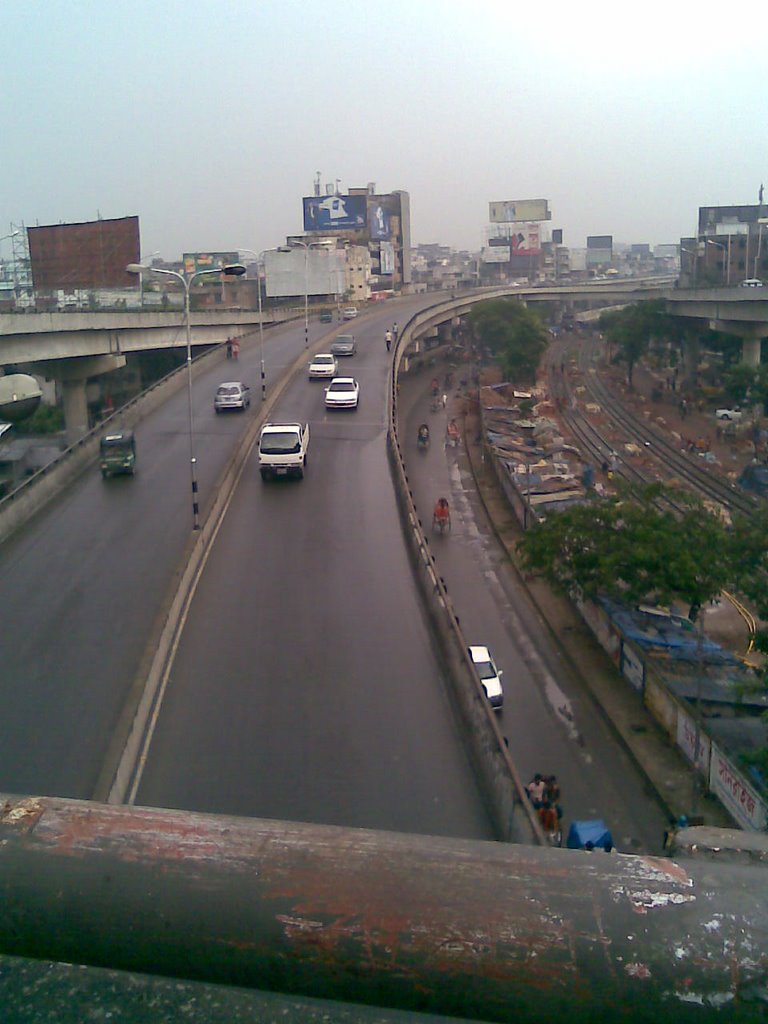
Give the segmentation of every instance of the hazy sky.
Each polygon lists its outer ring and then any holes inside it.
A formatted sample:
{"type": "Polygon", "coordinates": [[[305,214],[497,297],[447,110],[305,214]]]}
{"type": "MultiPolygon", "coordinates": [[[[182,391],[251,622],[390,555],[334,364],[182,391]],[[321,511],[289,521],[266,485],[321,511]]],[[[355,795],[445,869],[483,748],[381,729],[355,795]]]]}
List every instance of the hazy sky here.
{"type": "Polygon", "coordinates": [[[4,43],[0,69],[3,132],[0,153],[0,237],[14,224],[46,224],[140,215],[142,252],[176,260],[182,251],[272,248],[302,229],[302,196],[311,194],[315,173],[345,190],[374,181],[381,192],[404,188],[411,196],[412,240],[478,250],[485,240],[489,200],[549,199],[553,227],[563,227],[565,244],[583,247],[587,234],[613,234],[615,242],[674,242],[694,232],[699,205],[756,203],[761,180],[768,186],[768,76],[764,38],[768,7],[752,0],[731,7],[685,0],[530,4],[531,14],[509,0],[390,0],[386,4],[267,0],[133,0],[129,4],[110,0],[2,0],[0,18],[4,43]]]}

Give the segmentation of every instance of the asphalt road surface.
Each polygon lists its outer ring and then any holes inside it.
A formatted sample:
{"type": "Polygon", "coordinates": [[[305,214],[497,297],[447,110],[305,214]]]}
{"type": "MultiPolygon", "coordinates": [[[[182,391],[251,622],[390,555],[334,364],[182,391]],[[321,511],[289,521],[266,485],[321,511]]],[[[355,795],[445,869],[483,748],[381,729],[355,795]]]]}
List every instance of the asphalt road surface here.
{"type": "MultiPolygon", "coordinates": [[[[565,826],[571,820],[604,818],[621,852],[660,852],[666,820],[647,783],[615,737],[589,695],[584,692],[571,665],[564,660],[547,627],[530,604],[524,588],[495,539],[478,497],[464,452],[443,444],[450,410],[431,413],[430,380],[436,372],[441,381],[447,367],[441,366],[405,382],[398,403],[401,419],[400,439],[420,517],[429,528],[432,509],[438,496],[446,495],[451,506],[452,530],[446,538],[429,532],[438,570],[445,581],[468,643],[489,646],[502,675],[506,701],[498,719],[514,760],[525,782],[537,771],[557,775],[562,791],[565,826]],[[418,424],[428,422],[433,440],[426,454],[416,448],[418,424]]],[[[460,367],[453,372],[457,381],[465,371],[460,367]]]]}
{"type": "MultiPolygon", "coordinates": [[[[234,814],[477,838],[493,837],[435,655],[404,546],[390,477],[385,444],[386,377],[390,359],[384,345],[384,328],[393,319],[390,311],[347,326],[358,338],[358,355],[343,361],[340,372],[356,376],[362,388],[358,411],[325,411],[323,383],[298,376],[284,394],[270,419],[310,421],[311,438],[307,473],[302,481],[261,482],[255,453],[235,495],[197,591],[169,683],[136,802],[234,814]]],[[[401,324],[407,319],[401,305],[396,314],[401,324]]]]}

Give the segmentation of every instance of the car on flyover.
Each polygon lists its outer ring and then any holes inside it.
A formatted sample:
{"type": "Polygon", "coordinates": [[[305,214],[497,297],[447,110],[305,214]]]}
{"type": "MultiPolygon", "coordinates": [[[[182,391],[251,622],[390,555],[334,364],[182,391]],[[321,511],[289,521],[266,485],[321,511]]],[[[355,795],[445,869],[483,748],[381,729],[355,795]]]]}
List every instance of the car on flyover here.
{"type": "Polygon", "coordinates": [[[338,368],[335,356],[330,353],[317,353],[313,358],[308,368],[308,375],[310,380],[314,379],[333,378],[337,375],[338,368]]]}
{"type": "Polygon", "coordinates": [[[350,334],[340,334],[330,346],[330,350],[333,355],[338,357],[347,356],[353,356],[356,352],[356,340],[354,336],[350,334]]]}
{"type": "Polygon", "coordinates": [[[502,710],[504,697],[501,681],[502,670],[497,669],[488,647],[477,645],[467,647],[470,657],[477,671],[489,702],[494,710],[498,711],[502,710]]]}
{"type": "Polygon", "coordinates": [[[746,279],[740,282],[740,287],[745,288],[761,288],[765,286],[762,280],[754,278],[750,279],[746,279]]]}
{"type": "Polygon", "coordinates": [[[320,312],[319,321],[322,323],[331,323],[333,319],[333,315],[331,310],[326,309],[320,312]]]}
{"type": "Polygon", "coordinates": [[[335,377],[326,389],[325,400],[325,405],[328,410],[341,409],[358,409],[360,388],[357,380],[351,377],[335,377]]]}
{"type": "Polygon", "coordinates": [[[250,405],[250,390],[249,386],[240,381],[231,381],[219,384],[214,399],[214,409],[217,414],[224,411],[236,409],[244,412],[250,405]]]}
{"type": "Polygon", "coordinates": [[[350,320],[356,318],[358,313],[357,308],[353,306],[345,307],[342,314],[343,320],[350,320]]]}

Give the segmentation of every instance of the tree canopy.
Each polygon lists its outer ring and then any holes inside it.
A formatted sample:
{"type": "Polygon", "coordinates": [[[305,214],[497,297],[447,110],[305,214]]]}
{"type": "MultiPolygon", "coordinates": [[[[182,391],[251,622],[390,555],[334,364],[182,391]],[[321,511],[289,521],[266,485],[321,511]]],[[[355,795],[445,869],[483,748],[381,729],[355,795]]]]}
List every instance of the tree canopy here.
{"type": "Polygon", "coordinates": [[[693,619],[701,605],[717,596],[735,575],[725,527],[720,518],[690,496],[669,489],[666,494],[674,500],[675,508],[657,506],[663,492],[660,485],[651,485],[638,491],[624,493],[569,508],[532,527],[518,544],[524,564],[566,590],[576,588],[591,598],[604,594],[633,605],[641,602],[668,603],[675,599],[687,602],[693,619]]]}
{"type": "Polygon", "coordinates": [[[546,329],[536,313],[515,299],[493,299],[476,304],[469,315],[469,322],[474,335],[480,344],[487,349],[499,365],[506,379],[521,381],[534,380],[538,365],[549,341],[546,329]]]}
{"type": "Polygon", "coordinates": [[[678,343],[682,341],[686,330],[684,323],[678,318],[667,313],[664,299],[656,299],[635,303],[618,310],[610,310],[603,313],[599,320],[600,328],[618,349],[618,359],[627,364],[627,380],[631,387],[634,367],[647,350],[652,339],[662,337],[678,343]]]}

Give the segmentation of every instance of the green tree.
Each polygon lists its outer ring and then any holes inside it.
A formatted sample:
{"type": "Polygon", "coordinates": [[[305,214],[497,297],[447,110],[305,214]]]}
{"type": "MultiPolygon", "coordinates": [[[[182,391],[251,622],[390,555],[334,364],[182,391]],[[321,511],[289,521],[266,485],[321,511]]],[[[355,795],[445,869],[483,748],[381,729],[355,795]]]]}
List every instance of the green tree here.
{"type": "Polygon", "coordinates": [[[638,492],[626,492],[563,511],[532,527],[518,544],[524,564],[566,590],[576,589],[593,599],[602,593],[630,604],[647,601],[665,604],[676,598],[689,604],[689,616],[694,620],[701,605],[715,597],[730,582],[731,574],[724,527],[719,518],[694,499],[678,491],[668,491],[666,496],[674,499],[675,507],[657,507],[664,493],[659,485],[651,485],[638,492]]]}
{"type": "Polygon", "coordinates": [[[723,374],[723,389],[728,399],[735,404],[745,403],[748,395],[758,383],[758,369],[743,363],[738,363],[727,368],[723,374]]]}
{"type": "Polygon", "coordinates": [[[548,334],[537,314],[516,300],[497,299],[480,303],[475,306],[469,316],[470,326],[477,341],[490,352],[491,356],[499,365],[506,379],[519,381],[534,380],[537,368],[549,341],[548,334]]]}

